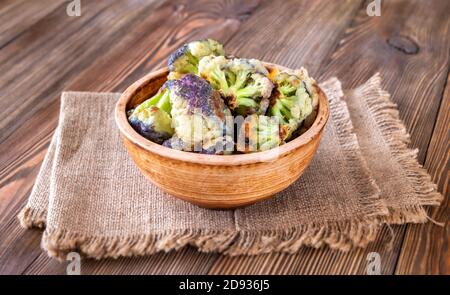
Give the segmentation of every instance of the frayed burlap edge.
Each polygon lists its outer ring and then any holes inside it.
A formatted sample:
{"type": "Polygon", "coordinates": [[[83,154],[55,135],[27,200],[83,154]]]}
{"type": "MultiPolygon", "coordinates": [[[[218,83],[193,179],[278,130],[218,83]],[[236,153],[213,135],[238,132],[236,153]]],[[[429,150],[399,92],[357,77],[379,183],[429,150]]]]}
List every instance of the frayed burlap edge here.
{"type": "MultiPolygon", "coordinates": [[[[200,230],[174,230],[162,232],[137,235],[107,237],[103,236],[90,236],[61,229],[53,229],[47,228],[44,232],[41,245],[47,252],[49,256],[64,260],[68,252],[76,251],[88,257],[98,259],[112,257],[149,255],[161,251],[177,250],[188,245],[195,246],[200,252],[217,252],[232,256],[239,255],[254,255],[272,252],[296,253],[302,246],[308,246],[316,248],[326,245],[333,249],[347,251],[355,247],[364,247],[376,238],[381,224],[380,217],[388,213],[387,207],[379,197],[379,190],[372,178],[360,152],[359,147],[345,102],[340,99],[343,95],[339,80],[332,78],[321,86],[340,91],[333,96],[337,99],[329,100],[330,108],[339,133],[340,144],[344,145],[344,152],[352,173],[357,181],[356,186],[360,191],[362,208],[361,215],[349,220],[307,224],[288,229],[260,230],[254,231],[238,229],[234,231],[200,230]],[[360,169],[356,170],[356,162],[363,163],[363,174],[360,169]],[[368,179],[371,185],[367,185],[368,179]]],[[[45,212],[38,212],[26,207],[19,216],[23,227],[32,227],[38,225],[42,228],[45,224],[45,212]]]]}
{"type": "Polygon", "coordinates": [[[18,213],[18,218],[22,227],[25,228],[34,228],[45,229],[46,225],[47,210],[39,210],[32,208],[28,206],[26,206],[18,213]]]}
{"type": "Polygon", "coordinates": [[[319,225],[311,224],[287,230],[255,231],[228,231],[202,230],[169,231],[144,235],[132,235],[125,237],[94,237],[62,230],[51,230],[47,229],[44,233],[41,246],[46,250],[49,256],[63,260],[69,252],[76,251],[88,257],[98,259],[110,257],[114,258],[147,255],[162,251],[178,250],[188,245],[195,246],[200,252],[217,252],[232,256],[241,255],[253,255],[274,252],[296,253],[303,245],[317,248],[326,245],[333,249],[338,249],[342,251],[347,251],[354,247],[364,247],[376,237],[380,225],[375,217],[364,220],[358,220],[339,222],[331,222],[319,225]]]}
{"type": "Polygon", "coordinates": [[[386,142],[390,149],[393,156],[401,166],[405,173],[405,176],[412,186],[416,196],[418,203],[413,205],[407,205],[399,209],[389,208],[389,215],[384,217],[384,221],[392,224],[415,223],[423,223],[430,219],[425,210],[424,206],[439,206],[444,197],[437,191],[437,187],[432,181],[430,176],[417,160],[418,149],[411,149],[407,147],[410,142],[410,136],[400,118],[397,106],[390,98],[390,94],[386,91],[382,89],[382,79],[379,73],[377,73],[362,86],[357,89],[358,93],[363,97],[367,97],[366,102],[369,109],[373,115],[375,121],[386,142]]]}

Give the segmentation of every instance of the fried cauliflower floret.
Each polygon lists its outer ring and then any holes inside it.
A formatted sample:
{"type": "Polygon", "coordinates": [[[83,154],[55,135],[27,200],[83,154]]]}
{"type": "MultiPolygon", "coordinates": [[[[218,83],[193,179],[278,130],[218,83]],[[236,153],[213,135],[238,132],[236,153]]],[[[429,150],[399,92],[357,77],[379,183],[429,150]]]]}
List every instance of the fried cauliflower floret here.
{"type": "Polygon", "coordinates": [[[170,94],[172,125],[175,130],[175,134],[173,138],[166,142],[164,145],[182,150],[209,153],[221,154],[233,151],[233,138],[229,135],[230,129],[227,125],[227,117],[231,117],[231,113],[222,100],[219,93],[212,88],[208,82],[197,76],[192,74],[187,74],[180,79],[172,81],[170,85],[170,94]]]}
{"type": "Polygon", "coordinates": [[[208,56],[201,59],[199,65],[199,75],[211,83],[212,86],[220,92],[229,108],[237,115],[263,114],[266,112],[273,87],[273,84],[266,75],[268,73],[264,66],[258,60],[240,59],[236,58],[232,59],[227,59],[222,56],[208,56]]]}
{"type": "Polygon", "coordinates": [[[168,62],[168,66],[170,71],[169,75],[169,79],[178,79],[182,77],[182,75],[189,73],[197,74],[198,70],[198,63],[202,57],[211,55],[216,56],[224,55],[225,53],[222,45],[216,41],[211,39],[204,39],[206,40],[195,41],[185,44],[181,47],[174,51],[169,57],[168,62]]]}

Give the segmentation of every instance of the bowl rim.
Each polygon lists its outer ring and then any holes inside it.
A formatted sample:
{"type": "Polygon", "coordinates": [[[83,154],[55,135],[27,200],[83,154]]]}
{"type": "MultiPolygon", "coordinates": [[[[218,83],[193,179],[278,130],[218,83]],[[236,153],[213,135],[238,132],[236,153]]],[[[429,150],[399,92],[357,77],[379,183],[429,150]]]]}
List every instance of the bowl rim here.
{"type": "MultiPolygon", "coordinates": [[[[293,140],[278,147],[265,151],[245,154],[217,155],[201,154],[177,150],[155,143],[142,136],[133,129],[129,123],[126,114],[126,108],[129,101],[136,93],[142,89],[142,85],[148,84],[151,80],[168,72],[168,68],[165,67],[149,73],[129,86],[120,97],[115,106],[115,120],[122,136],[134,144],[146,150],[162,157],[185,162],[207,165],[231,166],[273,161],[293,151],[310,143],[313,139],[321,134],[329,118],[329,105],[328,100],[324,92],[319,88],[319,99],[318,112],[313,123],[307,131],[293,140]]],[[[270,63],[262,62],[269,69],[275,66],[281,69],[288,69],[285,67],[270,63]]]]}

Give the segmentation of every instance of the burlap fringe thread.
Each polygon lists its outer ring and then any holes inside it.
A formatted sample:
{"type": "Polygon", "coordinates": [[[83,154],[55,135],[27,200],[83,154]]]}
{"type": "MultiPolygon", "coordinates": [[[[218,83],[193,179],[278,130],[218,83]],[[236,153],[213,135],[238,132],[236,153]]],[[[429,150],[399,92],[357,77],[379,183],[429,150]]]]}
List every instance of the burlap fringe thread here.
{"type": "Polygon", "coordinates": [[[47,213],[46,211],[39,210],[26,206],[20,212],[18,216],[20,223],[23,228],[34,228],[45,229],[46,225],[46,221],[47,213]]]}
{"type": "MultiPolygon", "coordinates": [[[[317,248],[327,244],[330,248],[348,252],[352,247],[364,247],[375,238],[379,229],[379,223],[376,222],[377,218],[368,218],[342,222],[328,222],[324,224],[310,224],[287,230],[276,230],[252,232],[243,230],[226,232],[222,231],[206,230],[169,231],[142,235],[132,235],[125,237],[94,237],[63,230],[51,230],[47,229],[44,233],[41,246],[46,250],[49,256],[64,260],[69,252],[76,251],[88,257],[98,259],[110,257],[114,258],[146,255],[150,255],[160,251],[178,250],[188,245],[195,246],[200,252],[217,252],[232,256],[239,255],[253,255],[274,252],[296,253],[303,245],[317,248]]],[[[42,212],[33,212],[33,210],[25,210],[23,216],[42,215],[42,212]]],[[[32,220],[25,218],[23,224],[27,227],[31,225],[24,222],[32,220]]]]}
{"type": "Polygon", "coordinates": [[[410,142],[410,136],[400,118],[396,103],[391,101],[389,93],[383,90],[381,85],[382,79],[379,73],[376,73],[364,86],[358,89],[363,96],[367,98],[366,102],[386,143],[388,144],[393,156],[401,166],[408,181],[412,184],[418,203],[414,205],[406,206],[400,209],[389,208],[389,215],[384,217],[383,221],[390,224],[417,223],[423,223],[429,220],[440,226],[440,223],[433,220],[428,216],[423,206],[438,206],[444,197],[437,191],[437,187],[432,181],[430,176],[424,168],[418,163],[417,159],[418,149],[411,149],[407,147],[410,142]]]}

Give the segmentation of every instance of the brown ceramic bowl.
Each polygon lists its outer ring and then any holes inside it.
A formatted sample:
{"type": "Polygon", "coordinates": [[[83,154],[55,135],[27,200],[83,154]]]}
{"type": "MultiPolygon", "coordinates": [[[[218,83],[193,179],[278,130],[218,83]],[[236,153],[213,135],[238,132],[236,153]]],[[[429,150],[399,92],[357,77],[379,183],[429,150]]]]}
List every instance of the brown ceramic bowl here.
{"type": "MultiPolygon", "coordinates": [[[[170,194],[186,201],[208,208],[233,208],[248,205],[266,199],[286,188],[300,177],[310,163],[318,147],[321,136],[329,115],[329,107],[325,94],[320,90],[319,106],[316,119],[310,128],[300,136],[289,142],[277,148],[267,151],[248,154],[224,155],[209,155],[186,152],[171,149],[148,140],[137,133],[128,122],[126,112],[154,94],[166,80],[168,70],[164,68],[150,73],[127,88],[118,101],[115,110],[115,119],[121,133],[126,149],[142,173],[153,183],[170,194]]],[[[266,68],[270,68],[274,65],[265,63],[266,68]]]]}

